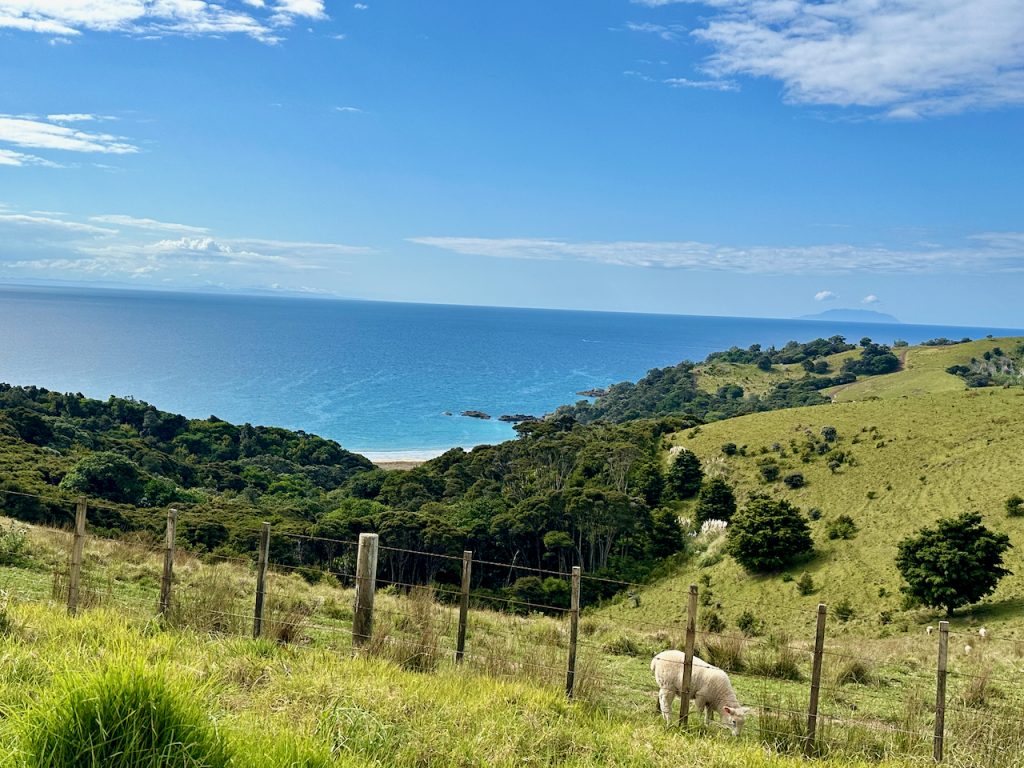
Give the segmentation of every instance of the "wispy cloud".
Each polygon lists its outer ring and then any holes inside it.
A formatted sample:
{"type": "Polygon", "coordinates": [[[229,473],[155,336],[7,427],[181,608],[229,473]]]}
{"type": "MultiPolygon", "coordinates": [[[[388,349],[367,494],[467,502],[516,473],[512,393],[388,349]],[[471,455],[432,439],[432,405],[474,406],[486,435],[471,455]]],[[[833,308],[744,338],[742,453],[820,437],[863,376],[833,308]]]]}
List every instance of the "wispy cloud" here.
{"type": "Polygon", "coordinates": [[[323,0],[244,0],[245,9],[229,8],[228,4],[206,0],[81,0],[74,2],[52,2],[48,0],[4,0],[0,5],[0,28],[51,35],[62,42],[86,32],[115,32],[147,37],[174,35],[193,36],[245,35],[269,44],[280,40],[280,29],[292,25],[298,18],[317,20],[327,18],[323,0]]]}
{"type": "Polygon", "coordinates": [[[246,237],[224,237],[209,233],[206,228],[120,214],[94,215],[83,219],[61,214],[20,213],[4,207],[0,212],[0,276],[33,275],[64,278],[149,280],[164,284],[251,283],[255,280],[268,287],[288,277],[330,270],[333,275],[346,259],[373,253],[369,248],[329,242],[309,242],[246,237]]]}
{"type": "Polygon", "coordinates": [[[879,304],[880,300],[878,296],[874,294],[869,294],[862,299],[861,303],[869,306],[879,304]]]}
{"type": "Polygon", "coordinates": [[[625,29],[629,31],[652,34],[666,41],[673,41],[678,39],[687,32],[687,28],[683,25],[675,24],[664,25],[647,22],[631,22],[625,23],[625,29]]]}
{"type": "Polygon", "coordinates": [[[417,237],[409,241],[461,254],[498,258],[542,260],[570,260],[642,268],[681,269],[759,274],[837,274],[861,272],[919,274],[937,272],[1024,272],[1024,235],[1017,233],[989,233],[963,247],[927,247],[904,249],[838,244],[803,246],[756,246],[740,247],[691,241],[669,242],[630,241],[577,242],[555,239],[519,238],[417,237]]]}
{"type": "Polygon", "coordinates": [[[60,165],[35,155],[23,153],[12,150],[0,148],[0,166],[12,166],[17,167],[34,165],[39,166],[55,168],[61,167],[60,165]]]}
{"type": "Polygon", "coordinates": [[[365,111],[357,107],[349,106],[336,106],[334,109],[335,111],[345,113],[362,113],[365,111]]]}
{"type": "Polygon", "coordinates": [[[208,232],[208,228],[160,221],[149,218],[140,218],[127,215],[115,214],[89,216],[90,221],[104,223],[122,227],[146,230],[200,234],[208,232]]]}
{"type": "Polygon", "coordinates": [[[104,133],[86,131],[53,122],[26,117],[0,114],[0,142],[27,148],[56,150],[85,153],[128,154],[137,152],[139,148],[127,142],[124,138],[104,133]]]}
{"type": "Polygon", "coordinates": [[[664,79],[662,82],[674,88],[685,88],[726,92],[731,92],[740,90],[738,84],[732,81],[719,79],[701,80],[693,80],[686,78],[678,77],[664,79]]]}
{"type": "Polygon", "coordinates": [[[1024,104],[1024,2],[1018,0],[749,0],[633,0],[649,8],[682,3],[703,5],[712,11],[704,23],[690,34],[714,48],[704,68],[717,78],[742,75],[771,78],[783,83],[786,99],[794,103],[866,108],[894,119],[907,119],[1024,104]]]}
{"type": "Polygon", "coordinates": [[[66,113],[62,114],[55,114],[47,115],[46,118],[48,121],[60,123],[75,122],[88,122],[106,120],[112,120],[117,119],[111,116],[90,114],[86,113],[66,113]]]}
{"type": "Polygon", "coordinates": [[[838,294],[829,290],[823,290],[818,292],[814,296],[814,300],[818,302],[822,302],[835,300],[839,298],[838,294]]]}

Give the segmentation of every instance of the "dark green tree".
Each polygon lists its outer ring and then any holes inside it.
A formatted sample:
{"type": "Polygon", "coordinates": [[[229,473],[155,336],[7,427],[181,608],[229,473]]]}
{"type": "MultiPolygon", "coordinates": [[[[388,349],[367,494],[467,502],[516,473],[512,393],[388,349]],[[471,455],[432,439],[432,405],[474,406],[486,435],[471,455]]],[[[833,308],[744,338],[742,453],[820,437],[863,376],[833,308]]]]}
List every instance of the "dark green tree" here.
{"type": "Polygon", "coordinates": [[[671,495],[678,499],[685,499],[693,497],[700,489],[703,476],[700,460],[693,452],[682,448],[675,457],[669,468],[666,478],[666,488],[671,495]]]}
{"type": "Polygon", "coordinates": [[[723,479],[715,477],[705,480],[698,495],[695,513],[696,521],[698,525],[710,519],[730,521],[736,510],[736,499],[732,488],[723,479]]]}
{"type": "Polygon", "coordinates": [[[80,459],[60,482],[61,490],[99,497],[113,502],[136,503],[141,497],[143,490],[143,482],[138,466],[128,459],[114,452],[97,452],[80,459]]]}
{"type": "Polygon", "coordinates": [[[663,558],[683,550],[685,546],[685,538],[676,512],[672,509],[663,507],[655,510],[652,514],[651,555],[656,558],[663,558]]]}
{"type": "Polygon", "coordinates": [[[777,500],[764,496],[756,496],[746,506],[735,514],[727,530],[727,550],[746,570],[763,572],[780,570],[796,560],[814,552],[808,524],[798,508],[784,500],[777,500]]]}
{"type": "Polygon", "coordinates": [[[899,543],[896,565],[906,583],[901,589],[927,606],[944,609],[951,616],[956,608],[974,603],[994,591],[1000,579],[1011,572],[1003,566],[1003,555],[1012,546],[1007,535],[991,531],[985,527],[979,514],[968,512],[955,517],[940,519],[933,528],[924,528],[899,543]]]}

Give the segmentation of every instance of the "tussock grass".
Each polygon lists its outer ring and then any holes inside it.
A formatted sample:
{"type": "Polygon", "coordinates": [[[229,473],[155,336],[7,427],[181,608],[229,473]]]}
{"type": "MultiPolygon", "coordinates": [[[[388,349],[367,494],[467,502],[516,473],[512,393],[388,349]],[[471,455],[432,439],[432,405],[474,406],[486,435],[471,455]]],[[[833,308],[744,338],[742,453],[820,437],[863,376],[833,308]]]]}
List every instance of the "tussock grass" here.
{"type": "Polygon", "coordinates": [[[14,720],[17,762],[25,768],[146,768],[158,765],[176,765],[185,768],[224,768],[232,763],[230,752],[191,691],[162,672],[118,659],[103,670],[84,675],[67,673],[52,684],[48,694],[14,720]]]}

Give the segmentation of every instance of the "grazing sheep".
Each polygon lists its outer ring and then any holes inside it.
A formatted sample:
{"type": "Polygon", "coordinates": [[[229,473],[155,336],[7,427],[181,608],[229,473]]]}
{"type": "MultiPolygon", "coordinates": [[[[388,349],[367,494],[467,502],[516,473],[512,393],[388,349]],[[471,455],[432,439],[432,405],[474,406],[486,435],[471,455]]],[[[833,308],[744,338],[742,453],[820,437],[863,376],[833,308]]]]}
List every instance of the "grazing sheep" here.
{"type": "MultiPolygon", "coordinates": [[[[690,685],[690,698],[695,701],[697,713],[704,712],[706,722],[711,722],[715,711],[719,713],[723,723],[734,736],[738,736],[742,728],[745,716],[750,712],[749,708],[741,706],[726,673],[722,670],[694,656],[690,685]]],[[[666,722],[670,723],[672,703],[676,695],[682,695],[685,654],[677,650],[665,650],[652,659],[651,668],[659,687],[659,699],[660,711],[666,722]]]]}
{"type": "Polygon", "coordinates": [[[934,632],[934,628],[933,626],[929,626],[927,627],[926,628],[926,632],[929,636],[930,635],[934,632]]]}
{"type": "Polygon", "coordinates": [[[964,648],[964,652],[965,654],[969,654],[971,653],[973,649],[971,645],[969,644],[965,644],[964,648]]]}
{"type": "Polygon", "coordinates": [[[987,630],[985,627],[981,627],[978,631],[979,637],[984,641],[987,637],[987,630]]]}

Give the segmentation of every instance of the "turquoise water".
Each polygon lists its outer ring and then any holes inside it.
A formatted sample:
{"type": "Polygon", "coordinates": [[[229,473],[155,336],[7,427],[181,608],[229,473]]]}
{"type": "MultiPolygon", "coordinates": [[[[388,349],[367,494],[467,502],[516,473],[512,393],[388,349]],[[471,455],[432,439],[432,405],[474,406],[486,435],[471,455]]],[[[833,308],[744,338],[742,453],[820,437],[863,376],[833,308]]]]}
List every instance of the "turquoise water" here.
{"type": "Polygon", "coordinates": [[[514,437],[511,427],[495,418],[506,413],[542,414],[578,398],[574,392],[641,376],[651,368],[704,357],[711,351],[754,343],[767,345],[841,334],[855,341],[866,335],[888,344],[898,337],[913,343],[937,336],[958,337],[1011,333],[1003,329],[489,308],[411,304],[106,291],[0,288],[0,380],[101,397],[130,395],[169,411],[299,429],[336,439],[347,448],[382,458],[427,456],[456,445],[467,447],[514,437]],[[491,422],[457,416],[473,408],[493,415],[491,422]]]}

